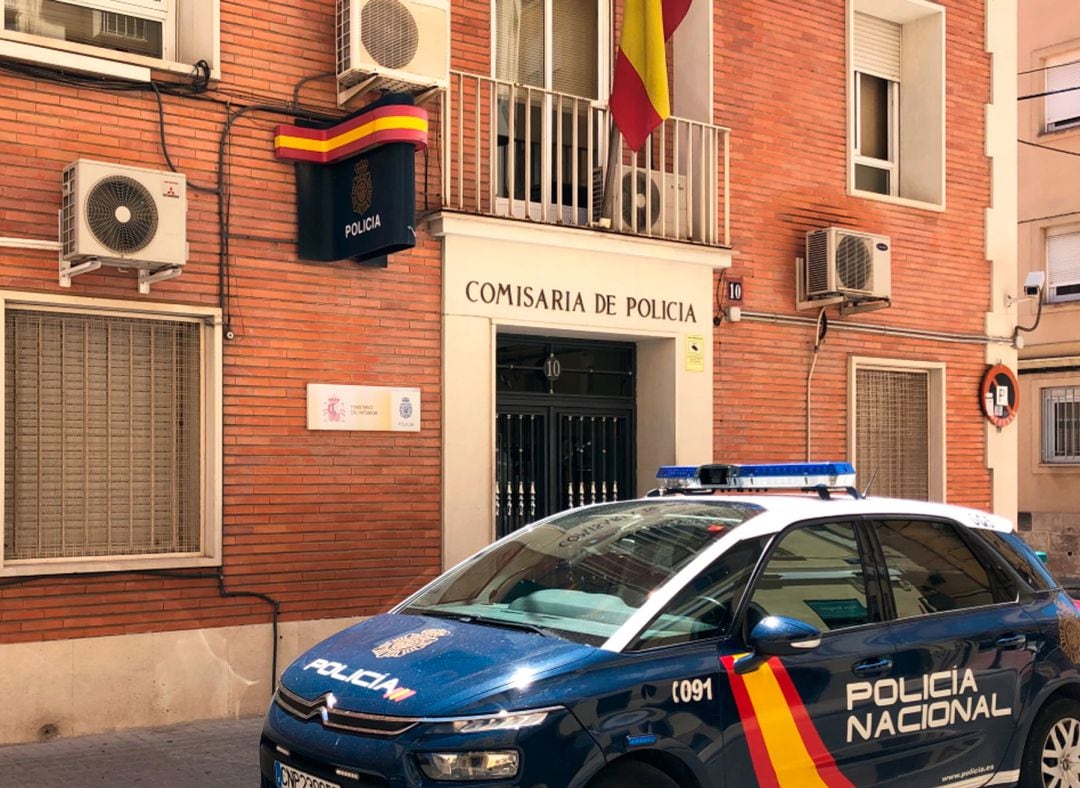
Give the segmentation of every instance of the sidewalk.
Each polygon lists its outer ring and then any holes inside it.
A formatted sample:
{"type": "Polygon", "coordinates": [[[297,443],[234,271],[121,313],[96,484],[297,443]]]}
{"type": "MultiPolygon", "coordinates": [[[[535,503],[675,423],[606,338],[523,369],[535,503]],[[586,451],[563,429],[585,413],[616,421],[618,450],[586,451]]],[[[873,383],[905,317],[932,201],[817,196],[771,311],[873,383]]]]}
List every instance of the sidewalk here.
{"type": "Polygon", "coordinates": [[[0,783],[6,788],[92,788],[139,786],[158,788],[253,788],[259,785],[259,737],[263,717],[236,720],[206,721],[152,729],[138,729],[29,744],[0,746],[0,783]]]}

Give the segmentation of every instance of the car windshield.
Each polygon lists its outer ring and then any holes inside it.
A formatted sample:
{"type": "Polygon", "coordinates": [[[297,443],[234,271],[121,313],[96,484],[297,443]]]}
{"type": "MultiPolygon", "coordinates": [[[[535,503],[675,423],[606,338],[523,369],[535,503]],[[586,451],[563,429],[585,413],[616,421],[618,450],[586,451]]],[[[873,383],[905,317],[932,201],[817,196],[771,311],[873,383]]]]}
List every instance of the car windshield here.
{"type": "Polygon", "coordinates": [[[602,644],[659,588],[708,545],[763,510],[758,505],[729,500],[668,500],[622,502],[571,511],[515,534],[439,578],[420,592],[401,612],[453,617],[547,632],[572,641],[594,645],[602,644]]]}

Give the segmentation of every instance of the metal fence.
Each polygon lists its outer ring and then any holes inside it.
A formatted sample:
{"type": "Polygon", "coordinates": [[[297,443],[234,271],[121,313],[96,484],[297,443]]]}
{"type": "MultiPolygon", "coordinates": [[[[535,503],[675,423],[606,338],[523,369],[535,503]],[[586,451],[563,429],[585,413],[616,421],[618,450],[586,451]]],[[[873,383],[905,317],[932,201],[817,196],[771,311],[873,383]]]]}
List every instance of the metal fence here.
{"type": "Polygon", "coordinates": [[[531,220],[538,222],[611,229],[617,232],[715,246],[729,246],[729,129],[719,126],[670,117],[656,129],[639,152],[628,151],[619,135],[611,133],[610,112],[596,101],[476,75],[453,72],[442,109],[441,127],[443,207],[464,212],[531,220]]]}

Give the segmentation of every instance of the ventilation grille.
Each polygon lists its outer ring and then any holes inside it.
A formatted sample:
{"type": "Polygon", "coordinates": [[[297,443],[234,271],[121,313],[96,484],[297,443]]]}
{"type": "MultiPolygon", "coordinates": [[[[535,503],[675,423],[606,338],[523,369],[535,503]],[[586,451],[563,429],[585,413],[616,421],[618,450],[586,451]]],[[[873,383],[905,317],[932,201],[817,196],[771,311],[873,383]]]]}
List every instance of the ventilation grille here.
{"type": "Polygon", "coordinates": [[[337,0],[337,71],[339,75],[349,72],[352,68],[351,55],[351,4],[354,0],[337,0]]]}
{"type": "Polygon", "coordinates": [[[807,289],[809,293],[825,292],[829,289],[829,270],[828,237],[827,231],[819,231],[809,234],[807,244],[807,289]]]}
{"type": "Polygon", "coordinates": [[[400,0],[369,0],[363,9],[361,19],[361,41],[364,47],[377,64],[388,69],[400,70],[406,68],[415,57],[419,46],[419,30],[411,12],[400,0]]]}
{"type": "Polygon", "coordinates": [[[873,268],[873,253],[870,239],[851,235],[844,235],[839,241],[837,248],[837,277],[839,287],[850,290],[868,290],[872,288],[873,268]]]}
{"type": "Polygon", "coordinates": [[[119,254],[131,254],[145,248],[153,239],[158,227],[158,211],[153,197],[143,185],[131,178],[123,176],[109,176],[97,182],[89,191],[86,201],[86,224],[97,241],[110,250],[119,254]]]}
{"type": "Polygon", "coordinates": [[[661,207],[661,196],[660,191],[654,180],[644,171],[624,173],[622,184],[622,218],[626,227],[638,230],[647,230],[653,227],[660,215],[661,207]]]}

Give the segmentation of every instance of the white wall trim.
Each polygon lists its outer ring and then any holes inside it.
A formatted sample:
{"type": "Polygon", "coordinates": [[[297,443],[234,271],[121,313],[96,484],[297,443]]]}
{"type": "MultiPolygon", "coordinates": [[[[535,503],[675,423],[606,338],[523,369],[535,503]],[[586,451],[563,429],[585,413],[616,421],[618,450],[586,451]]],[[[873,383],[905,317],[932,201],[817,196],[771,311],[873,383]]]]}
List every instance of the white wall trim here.
{"type": "MultiPolygon", "coordinates": [[[[168,568],[219,566],[222,558],[223,398],[223,351],[221,310],[215,307],[128,301],[41,293],[0,290],[0,318],[9,306],[71,312],[82,310],[105,316],[138,316],[152,319],[173,320],[186,318],[200,323],[203,347],[201,358],[202,433],[200,437],[202,450],[200,489],[201,503],[201,549],[199,553],[150,554],[52,559],[33,559],[4,562],[3,544],[0,540],[0,576],[52,575],[168,568]]],[[[0,362],[5,352],[4,321],[0,319],[0,362]]],[[[0,477],[5,476],[4,455],[0,452],[0,477]]],[[[4,400],[0,399],[0,423],[4,416],[4,400]]],[[[0,486],[0,508],[3,507],[4,489],[0,486]]],[[[0,384],[3,380],[3,367],[0,363],[0,384]]],[[[1,447],[7,435],[0,439],[1,447]]]]}
{"type": "Polygon", "coordinates": [[[46,239],[18,238],[16,237],[0,237],[0,247],[21,249],[59,251],[61,247],[60,242],[46,239]]]}
{"type": "Polygon", "coordinates": [[[96,57],[71,51],[66,47],[41,46],[0,38],[0,58],[11,59],[29,63],[46,65],[62,69],[138,82],[149,82],[151,78],[151,71],[149,67],[119,62],[101,57],[96,57]]]}
{"type": "Polygon", "coordinates": [[[928,372],[928,492],[930,500],[943,502],[947,501],[947,405],[948,391],[946,377],[946,365],[942,362],[874,357],[852,356],[848,359],[848,458],[854,465],[857,457],[857,387],[856,374],[858,370],[871,369],[890,371],[914,370],[928,372]]]}
{"type": "Polygon", "coordinates": [[[729,249],[682,243],[580,228],[570,228],[546,224],[454,213],[443,211],[430,219],[430,230],[435,237],[456,236],[515,242],[529,245],[570,249],[634,258],[659,259],[720,269],[730,267],[734,253],[729,249]]]}

